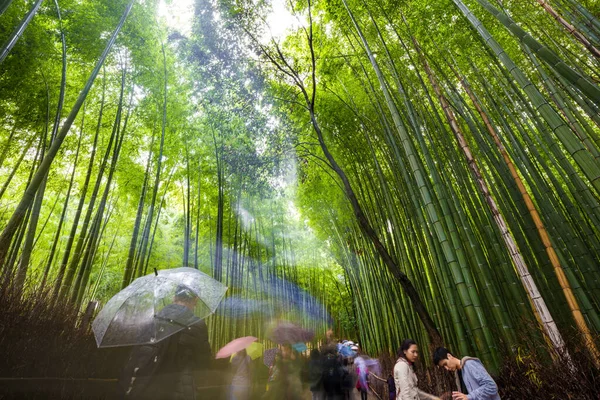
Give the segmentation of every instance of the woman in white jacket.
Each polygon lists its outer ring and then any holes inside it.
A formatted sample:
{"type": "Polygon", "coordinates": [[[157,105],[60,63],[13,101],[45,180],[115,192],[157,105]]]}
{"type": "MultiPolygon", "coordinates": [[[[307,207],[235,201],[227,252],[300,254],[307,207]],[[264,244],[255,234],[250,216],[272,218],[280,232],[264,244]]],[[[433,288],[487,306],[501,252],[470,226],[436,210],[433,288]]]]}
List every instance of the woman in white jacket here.
{"type": "Polygon", "coordinates": [[[394,377],[397,394],[397,400],[439,400],[439,398],[419,390],[417,386],[418,380],[413,368],[413,364],[418,358],[418,345],[413,339],[406,339],[398,351],[399,357],[394,368],[394,377]]]}

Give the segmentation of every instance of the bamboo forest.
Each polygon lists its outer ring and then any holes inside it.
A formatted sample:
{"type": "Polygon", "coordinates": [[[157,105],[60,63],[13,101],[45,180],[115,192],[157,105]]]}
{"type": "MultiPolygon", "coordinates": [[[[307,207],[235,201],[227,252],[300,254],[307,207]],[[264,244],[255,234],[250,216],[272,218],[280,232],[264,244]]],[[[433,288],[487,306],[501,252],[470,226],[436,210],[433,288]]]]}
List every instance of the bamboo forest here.
{"type": "Polygon", "coordinates": [[[0,399],[454,399],[600,399],[600,1],[589,0],[0,0],[0,391],[0,399]]]}

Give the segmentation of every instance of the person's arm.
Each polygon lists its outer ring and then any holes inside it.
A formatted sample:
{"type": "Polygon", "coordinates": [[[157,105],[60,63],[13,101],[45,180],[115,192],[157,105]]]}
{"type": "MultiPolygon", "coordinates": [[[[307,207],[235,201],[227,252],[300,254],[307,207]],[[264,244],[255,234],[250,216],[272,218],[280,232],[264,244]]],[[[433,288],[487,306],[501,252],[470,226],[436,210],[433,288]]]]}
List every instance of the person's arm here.
{"type": "Polygon", "coordinates": [[[465,364],[464,369],[468,371],[470,376],[478,383],[478,388],[469,393],[467,397],[468,400],[484,400],[491,399],[498,394],[498,388],[495,382],[481,363],[474,361],[465,364]]]}

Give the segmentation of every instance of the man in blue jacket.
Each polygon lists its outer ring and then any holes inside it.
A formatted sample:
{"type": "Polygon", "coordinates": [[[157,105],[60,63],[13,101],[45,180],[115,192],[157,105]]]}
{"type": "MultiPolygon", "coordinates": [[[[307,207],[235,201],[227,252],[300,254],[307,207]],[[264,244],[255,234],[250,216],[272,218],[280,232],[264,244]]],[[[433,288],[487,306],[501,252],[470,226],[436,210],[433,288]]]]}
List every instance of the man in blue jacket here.
{"type": "Polygon", "coordinates": [[[479,359],[471,357],[465,357],[461,359],[454,357],[446,348],[440,347],[435,350],[433,357],[435,366],[443,367],[449,371],[456,372],[457,385],[461,391],[452,393],[452,400],[500,400],[496,383],[491,377],[479,359]]]}

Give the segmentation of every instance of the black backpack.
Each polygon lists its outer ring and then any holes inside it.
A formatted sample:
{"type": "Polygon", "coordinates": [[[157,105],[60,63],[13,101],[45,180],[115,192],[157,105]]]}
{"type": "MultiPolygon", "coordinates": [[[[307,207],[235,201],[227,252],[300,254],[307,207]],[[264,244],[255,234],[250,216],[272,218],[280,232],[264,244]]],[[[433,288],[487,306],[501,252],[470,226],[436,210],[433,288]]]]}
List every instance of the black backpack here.
{"type": "Polygon", "coordinates": [[[344,390],[352,390],[354,387],[354,378],[352,374],[345,368],[343,368],[342,377],[342,386],[344,390]]]}
{"type": "Polygon", "coordinates": [[[328,357],[325,361],[324,366],[323,375],[323,387],[325,391],[328,395],[337,395],[342,393],[343,377],[343,373],[344,369],[338,359],[334,357],[328,357]]]}
{"type": "Polygon", "coordinates": [[[155,388],[169,390],[160,379],[161,372],[165,372],[174,364],[178,340],[178,333],[157,343],[135,346],[132,350],[119,379],[119,385],[122,391],[124,399],[136,399],[161,398],[158,392],[151,393],[154,389],[155,388]],[[152,391],[148,390],[151,383],[153,387],[152,391]]]}

